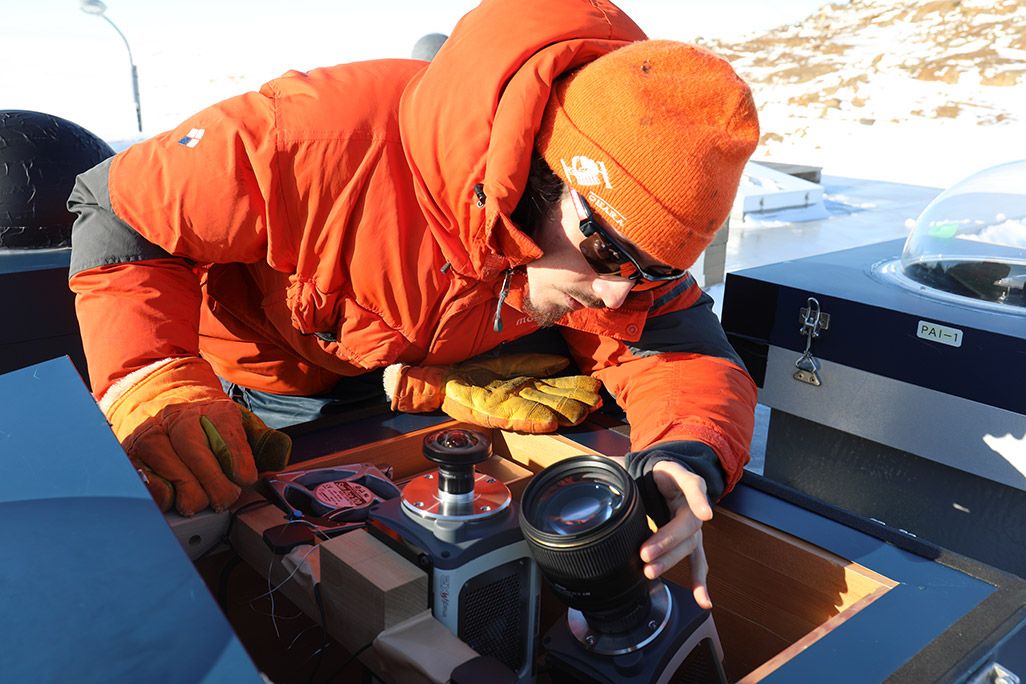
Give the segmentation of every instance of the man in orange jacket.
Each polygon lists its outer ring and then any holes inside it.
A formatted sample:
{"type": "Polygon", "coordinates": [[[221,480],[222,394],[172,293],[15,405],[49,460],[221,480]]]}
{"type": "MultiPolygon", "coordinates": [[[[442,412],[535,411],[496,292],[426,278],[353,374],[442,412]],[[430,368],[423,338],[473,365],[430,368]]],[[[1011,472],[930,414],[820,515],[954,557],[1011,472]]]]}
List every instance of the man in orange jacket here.
{"type": "Polygon", "coordinates": [[[157,503],[189,515],[208,506],[224,510],[256,476],[260,454],[275,453],[277,437],[224,391],[280,426],[367,392],[366,380],[387,367],[386,382],[395,410],[443,410],[482,424],[540,431],[580,422],[597,404],[598,382],[622,405],[631,426],[630,472],[653,480],[673,516],[641,549],[648,577],[655,577],[691,553],[696,599],[708,606],[700,531],[714,501],[738,481],[747,458],[757,392],[688,271],[728,215],[743,167],[759,139],[751,92],[724,61],[695,46],[650,40],[616,6],[602,0],[486,1],[461,21],[433,61],[381,60],[285,74],[259,90],[215,104],[174,129],[128,149],[81,176],[68,204],[76,214],[71,276],[94,392],[128,454],[146,474],[157,503]],[[584,377],[532,381],[558,368],[547,358],[500,357],[463,363],[544,329],[557,330],[584,377]]]}

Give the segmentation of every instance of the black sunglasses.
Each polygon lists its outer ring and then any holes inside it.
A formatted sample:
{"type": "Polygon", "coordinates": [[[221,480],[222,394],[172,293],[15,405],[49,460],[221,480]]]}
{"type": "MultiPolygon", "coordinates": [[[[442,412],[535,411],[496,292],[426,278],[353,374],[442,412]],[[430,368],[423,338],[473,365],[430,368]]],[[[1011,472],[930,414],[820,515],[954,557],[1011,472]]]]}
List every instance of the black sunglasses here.
{"type": "Polygon", "coordinates": [[[571,193],[577,207],[580,220],[579,228],[586,238],[580,244],[578,248],[596,274],[616,276],[635,281],[659,282],[676,280],[685,276],[688,271],[661,265],[643,267],[629,249],[615,239],[598,224],[589,205],[579,193],[571,189],[571,193]]]}

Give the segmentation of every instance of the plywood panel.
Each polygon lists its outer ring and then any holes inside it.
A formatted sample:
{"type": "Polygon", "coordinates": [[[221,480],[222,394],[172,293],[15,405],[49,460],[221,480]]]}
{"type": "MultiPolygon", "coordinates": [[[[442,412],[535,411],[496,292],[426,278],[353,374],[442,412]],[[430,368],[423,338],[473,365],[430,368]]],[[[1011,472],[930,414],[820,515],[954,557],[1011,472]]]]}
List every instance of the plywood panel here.
{"type": "MultiPolygon", "coordinates": [[[[730,679],[736,680],[752,672],[792,646],[803,649],[826,633],[823,625],[834,626],[841,623],[835,616],[853,614],[897,584],[892,580],[797,538],[723,509],[716,509],[713,520],[704,525],[704,544],[710,567],[708,581],[710,593],[714,604],[713,613],[725,651],[725,668],[730,679]]],[[[690,586],[690,567],[686,561],[668,571],[667,578],[684,586],[690,586]]]]}
{"type": "Polygon", "coordinates": [[[502,431],[494,431],[493,446],[496,452],[536,473],[545,468],[564,459],[585,454],[602,455],[559,434],[533,435],[502,431]]]}

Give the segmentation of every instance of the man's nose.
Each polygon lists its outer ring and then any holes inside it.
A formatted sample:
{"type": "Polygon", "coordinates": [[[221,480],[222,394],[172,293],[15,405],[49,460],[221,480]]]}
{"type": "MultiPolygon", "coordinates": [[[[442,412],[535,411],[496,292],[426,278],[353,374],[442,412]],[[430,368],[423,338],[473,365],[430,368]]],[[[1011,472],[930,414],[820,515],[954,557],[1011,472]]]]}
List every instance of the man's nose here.
{"type": "Polygon", "coordinates": [[[617,309],[624,303],[635,282],[624,279],[611,279],[595,278],[593,286],[594,293],[602,300],[604,306],[611,309],[617,309]]]}

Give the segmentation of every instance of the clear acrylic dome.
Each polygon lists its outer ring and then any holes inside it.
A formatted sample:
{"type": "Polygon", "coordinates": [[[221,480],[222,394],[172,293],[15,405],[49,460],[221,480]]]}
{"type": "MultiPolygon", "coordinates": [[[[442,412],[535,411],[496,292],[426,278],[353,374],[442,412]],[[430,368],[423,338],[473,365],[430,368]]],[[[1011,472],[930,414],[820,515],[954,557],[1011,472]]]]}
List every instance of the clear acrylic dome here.
{"type": "Polygon", "coordinates": [[[977,173],[947,189],[923,210],[906,242],[901,258],[901,267],[904,275],[918,283],[948,294],[1011,307],[1026,307],[1026,159],[996,166],[977,173]]]}

